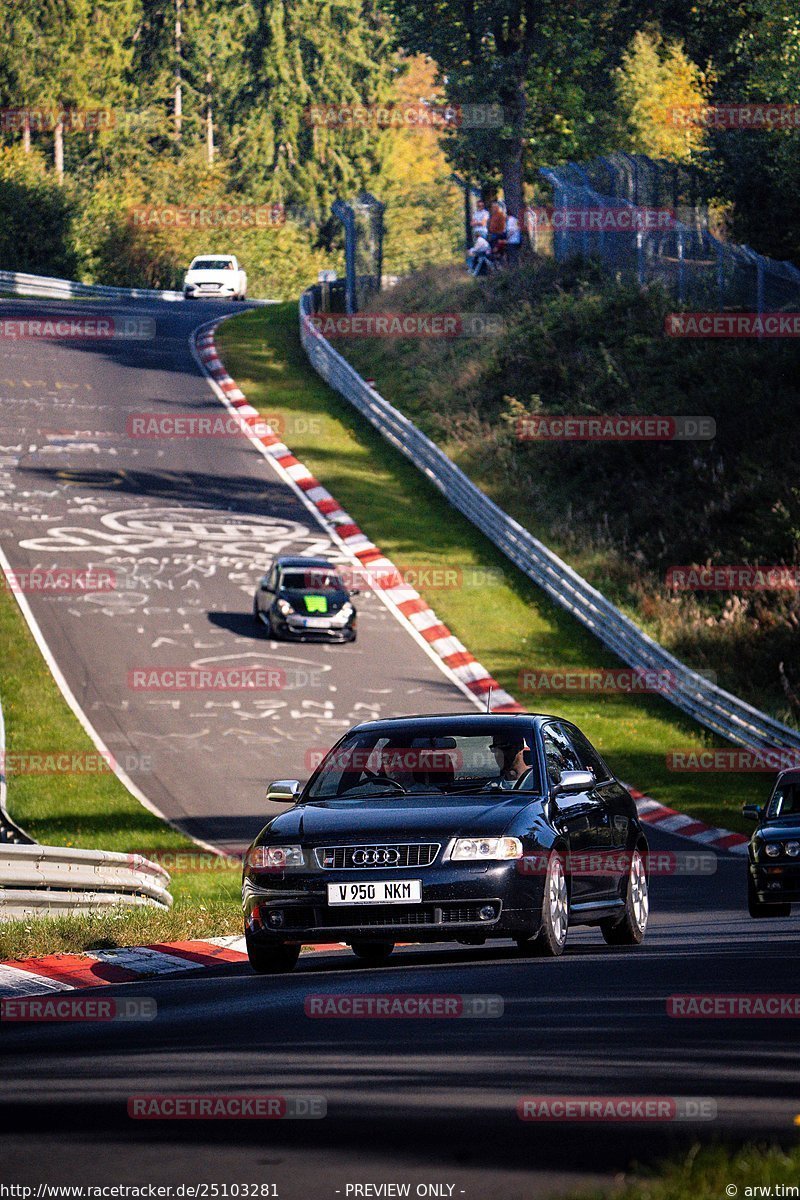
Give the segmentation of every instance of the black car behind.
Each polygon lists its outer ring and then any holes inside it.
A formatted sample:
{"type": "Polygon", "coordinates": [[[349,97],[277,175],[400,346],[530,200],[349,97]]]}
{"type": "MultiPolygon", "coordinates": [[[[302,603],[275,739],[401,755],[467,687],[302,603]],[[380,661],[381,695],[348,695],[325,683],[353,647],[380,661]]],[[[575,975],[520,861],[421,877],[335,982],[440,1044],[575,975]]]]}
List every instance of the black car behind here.
{"type": "Polygon", "coordinates": [[[800,770],[792,769],[779,774],[765,809],[753,804],[744,805],[743,813],[757,821],[758,825],[751,838],[748,850],[748,906],[751,916],[757,918],[790,916],[792,902],[800,902],[800,770]]]}
{"type": "Polygon", "coordinates": [[[354,642],[357,635],[357,616],[351,598],[359,589],[347,589],[339,571],[324,558],[283,557],[276,559],[261,580],[254,596],[253,609],[254,618],[276,639],[304,641],[327,641],[354,642]]]}
{"type": "Polygon", "coordinates": [[[243,879],[245,932],[251,964],[260,972],[292,968],[303,942],[346,942],[366,962],[380,963],[398,941],[453,941],[479,945],[489,938],[509,938],[528,951],[554,957],[562,953],[570,924],[597,925],[611,945],[635,945],[644,937],[648,915],[647,841],[633,800],[580,731],[568,722],[549,716],[468,714],[463,716],[414,717],[359,724],[331,750],[303,789],[296,780],[272,784],[267,797],[291,805],[268,823],[248,852],[243,879]]]}

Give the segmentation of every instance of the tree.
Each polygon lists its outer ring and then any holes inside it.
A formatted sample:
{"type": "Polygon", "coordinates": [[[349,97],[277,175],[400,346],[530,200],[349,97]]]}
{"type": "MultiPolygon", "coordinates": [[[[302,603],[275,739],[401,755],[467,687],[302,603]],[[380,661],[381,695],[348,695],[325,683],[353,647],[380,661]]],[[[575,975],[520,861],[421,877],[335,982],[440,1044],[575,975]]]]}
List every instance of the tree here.
{"type": "Polygon", "coordinates": [[[699,123],[670,120],[671,111],[702,106],[707,98],[707,89],[702,72],[687,56],[678,41],[665,41],[658,31],[651,29],[636,34],[615,73],[616,97],[620,113],[623,142],[619,149],[677,161],[688,161],[705,146],[705,131],[699,123]]]}
{"type": "Polygon", "coordinates": [[[523,201],[523,159],[528,111],[528,72],[548,0],[385,0],[393,16],[399,42],[407,52],[426,54],[437,63],[451,103],[458,105],[500,105],[503,123],[498,127],[460,129],[450,150],[456,164],[485,176],[499,170],[508,209],[519,210],[523,201]]]}
{"type": "Polygon", "coordinates": [[[371,183],[380,165],[381,140],[374,125],[327,123],[320,115],[346,105],[374,106],[387,98],[393,62],[385,18],[374,7],[371,0],[254,0],[252,27],[245,38],[243,82],[234,106],[232,137],[234,175],[239,185],[257,198],[301,207],[320,219],[337,196],[349,196],[371,183]]]}

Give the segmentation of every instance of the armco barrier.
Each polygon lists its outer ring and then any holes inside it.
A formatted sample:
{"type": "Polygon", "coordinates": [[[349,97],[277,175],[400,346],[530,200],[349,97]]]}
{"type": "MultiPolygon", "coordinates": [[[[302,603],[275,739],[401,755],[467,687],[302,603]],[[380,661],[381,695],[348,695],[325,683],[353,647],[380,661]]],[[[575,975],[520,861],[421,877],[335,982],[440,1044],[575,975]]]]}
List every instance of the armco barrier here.
{"type": "Polygon", "coordinates": [[[0,703],[0,921],[69,912],[82,913],[96,911],[117,904],[171,907],[172,899],[167,889],[171,877],[162,867],[138,855],[65,847],[54,847],[37,844],[10,817],[6,807],[7,785],[5,774],[5,729],[2,708],[0,703]]]}
{"type": "Polygon", "coordinates": [[[5,727],[2,706],[0,701],[0,846],[7,844],[30,844],[33,840],[9,816],[6,805],[7,797],[7,784],[5,772],[5,727]]]}
{"type": "Polygon", "coordinates": [[[114,299],[158,299],[172,301],[183,301],[183,293],[178,291],[117,287],[101,285],[90,285],[68,280],[10,271],[0,271],[0,291],[10,291],[16,294],[45,298],[66,299],[73,297],[90,297],[114,299]]]}
{"type": "Polygon", "coordinates": [[[634,669],[670,673],[672,685],[668,699],[705,727],[736,744],[755,749],[800,749],[800,733],[763,713],[691,670],[638,628],[636,624],[549,549],[494,503],[428,438],[360,377],[312,324],[313,296],[310,289],[300,299],[300,337],[310,363],[322,378],[357,409],[394,447],[410,460],[440,490],[447,500],[493,542],[512,562],[622,660],[634,669]]]}
{"type": "MultiPolygon", "coordinates": [[[[0,271],[0,292],[5,291],[18,295],[51,299],[67,299],[79,297],[115,300],[129,299],[175,301],[185,302],[182,291],[122,287],[85,284],[75,281],[11,271],[0,271]]],[[[248,299],[247,304],[260,306],[276,303],[273,299],[248,299]]],[[[202,306],[203,300],[188,302],[202,306]]]]}
{"type": "Polygon", "coordinates": [[[162,867],[140,856],[96,850],[43,846],[37,845],[0,846],[0,921],[65,913],[89,913],[117,905],[149,905],[167,909],[173,904],[167,888],[171,877],[162,867]]]}

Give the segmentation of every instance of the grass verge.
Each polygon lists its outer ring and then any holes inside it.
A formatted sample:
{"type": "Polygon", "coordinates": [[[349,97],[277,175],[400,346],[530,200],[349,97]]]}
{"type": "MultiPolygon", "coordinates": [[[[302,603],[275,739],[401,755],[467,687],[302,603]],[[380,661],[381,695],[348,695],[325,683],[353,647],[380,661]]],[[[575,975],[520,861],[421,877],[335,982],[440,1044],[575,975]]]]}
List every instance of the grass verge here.
{"type": "MultiPolygon", "coordinates": [[[[507,561],[488,540],[455,511],[412,465],[380,438],[348,404],[329,389],[308,364],[299,341],[296,304],[285,304],[250,312],[225,323],[216,339],[227,369],[260,413],[275,420],[289,446],[398,566],[418,571],[423,581],[428,568],[456,568],[463,585],[438,589],[421,583],[418,590],[500,683],[525,703],[519,688],[519,671],[532,667],[593,669],[623,665],[507,561]]],[[[722,745],[659,697],[585,693],[560,694],[547,704],[527,705],[556,711],[585,729],[621,777],[664,802],[717,826],[745,830],[739,810],[743,801],[764,799],[768,780],[752,776],[678,773],[667,770],[666,755],[671,751],[722,745]]]]}
{"type": "MultiPolygon", "coordinates": [[[[198,850],[198,846],[145,810],[110,771],[96,774],[8,775],[8,812],[40,843],[152,854],[169,868],[170,860],[191,864],[191,869],[174,871],[170,889],[176,903],[169,912],[145,906],[92,916],[0,922],[0,960],[37,954],[141,944],[149,941],[240,932],[239,865],[198,850]]],[[[4,650],[0,667],[0,690],[6,727],[7,753],[12,756],[58,750],[93,751],[92,744],[61,695],[9,590],[0,586],[0,643],[4,650]]]]}
{"type": "MultiPolygon", "coordinates": [[[[776,1189],[780,1184],[796,1189],[800,1166],[800,1149],[783,1150],[778,1147],[749,1144],[734,1152],[723,1146],[702,1148],[695,1146],[683,1160],[659,1165],[657,1175],[642,1177],[613,1192],[614,1200],[721,1200],[731,1195],[743,1198],[771,1194],[758,1189],[771,1187],[773,1196],[780,1194],[776,1189]]],[[[580,1193],[580,1200],[604,1200],[606,1193],[580,1193]]]]}

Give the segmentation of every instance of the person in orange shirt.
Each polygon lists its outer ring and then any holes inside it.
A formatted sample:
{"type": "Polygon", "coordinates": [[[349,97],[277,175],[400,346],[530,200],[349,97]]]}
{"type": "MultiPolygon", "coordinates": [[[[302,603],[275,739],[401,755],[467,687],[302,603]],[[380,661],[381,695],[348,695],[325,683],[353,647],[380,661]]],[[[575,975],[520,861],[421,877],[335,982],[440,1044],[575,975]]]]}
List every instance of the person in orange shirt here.
{"type": "Polygon", "coordinates": [[[505,207],[500,201],[494,200],[491,205],[488,227],[488,240],[490,245],[494,246],[496,242],[505,237],[506,227],[506,212],[505,207]]]}

